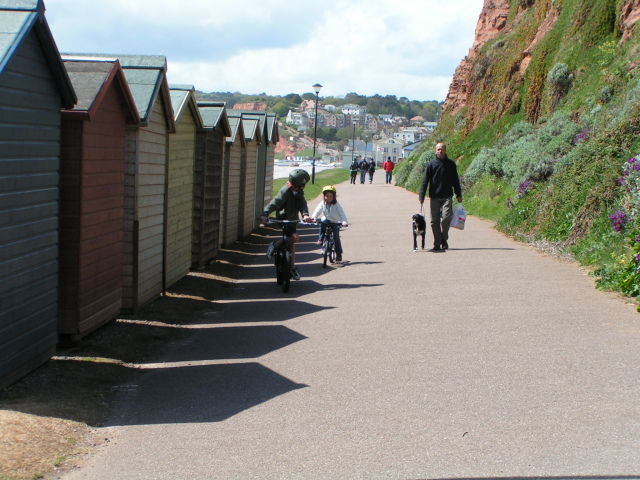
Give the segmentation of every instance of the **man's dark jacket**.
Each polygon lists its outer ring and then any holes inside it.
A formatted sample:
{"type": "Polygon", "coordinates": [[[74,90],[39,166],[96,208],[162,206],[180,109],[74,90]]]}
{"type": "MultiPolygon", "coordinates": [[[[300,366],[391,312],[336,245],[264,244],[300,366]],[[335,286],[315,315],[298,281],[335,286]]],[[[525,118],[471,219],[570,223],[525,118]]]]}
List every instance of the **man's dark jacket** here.
{"type": "Polygon", "coordinates": [[[419,198],[420,202],[424,201],[427,186],[429,186],[428,196],[431,198],[447,198],[452,196],[455,191],[456,198],[462,196],[459,178],[456,165],[454,161],[445,156],[443,160],[436,157],[428,164],[425,170],[419,192],[419,198]]]}

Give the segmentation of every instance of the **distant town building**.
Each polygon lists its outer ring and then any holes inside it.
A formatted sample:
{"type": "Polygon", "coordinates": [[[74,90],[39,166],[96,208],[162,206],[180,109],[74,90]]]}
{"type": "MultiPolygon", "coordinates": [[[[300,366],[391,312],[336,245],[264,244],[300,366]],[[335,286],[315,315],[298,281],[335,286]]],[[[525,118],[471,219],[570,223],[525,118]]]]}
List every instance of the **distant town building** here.
{"type": "Polygon", "coordinates": [[[366,107],[354,104],[345,104],[339,107],[342,111],[344,114],[351,115],[363,115],[367,113],[367,111],[366,107]]]}

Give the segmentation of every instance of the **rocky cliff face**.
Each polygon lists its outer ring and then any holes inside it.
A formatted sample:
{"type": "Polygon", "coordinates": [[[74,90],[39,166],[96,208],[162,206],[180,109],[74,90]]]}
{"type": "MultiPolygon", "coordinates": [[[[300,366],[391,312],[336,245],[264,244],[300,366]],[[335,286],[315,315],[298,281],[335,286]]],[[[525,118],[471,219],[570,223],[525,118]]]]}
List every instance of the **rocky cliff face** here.
{"type": "Polygon", "coordinates": [[[450,114],[454,114],[466,105],[469,91],[469,78],[474,64],[478,58],[480,50],[487,42],[493,39],[503,32],[507,24],[507,19],[510,8],[510,4],[509,0],[484,0],[483,8],[479,17],[475,32],[475,40],[467,55],[458,66],[455,71],[443,109],[450,114]]]}
{"type": "MultiPolygon", "coordinates": [[[[502,113],[513,106],[508,103],[517,101],[514,87],[524,80],[531,58],[531,54],[534,48],[554,26],[561,12],[554,2],[542,0],[518,0],[518,12],[509,20],[510,4],[517,0],[484,0],[483,8],[478,20],[475,33],[475,40],[467,55],[458,66],[454,74],[444,106],[443,112],[448,115],[454,115],[465,107],[470,107],[467,116],[468,128],[472,128],[482,120],[489,110],[496,114],[495,108],[478,105],[470,105],[470,97],[484,93],[495,102],[500,102],[502,113]],[[525,45],[520,46],[512,65],[504,85],[495,85],[495,78],[487,79],[486,72],[491,70],[492,57],[480,53],[485,45],[500,35],[507,33],[522,20],[525,12],[532,8],[536,8],[537,30],[525,45]]],[[[635,25],[640,19],[640,0],[624,0],[618,20],[618,27],[621,33],[621,43],[625,42],[631,37],[635,25]]]]}

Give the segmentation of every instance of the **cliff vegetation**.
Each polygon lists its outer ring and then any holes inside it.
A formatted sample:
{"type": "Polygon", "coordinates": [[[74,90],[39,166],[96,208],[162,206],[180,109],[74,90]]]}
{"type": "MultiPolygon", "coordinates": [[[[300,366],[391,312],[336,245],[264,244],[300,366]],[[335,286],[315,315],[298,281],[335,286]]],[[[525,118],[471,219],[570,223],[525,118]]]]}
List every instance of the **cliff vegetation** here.
{"type": "Polygon", "coordinates": [[[397,181],[407,189],[417,191],[425,165],[433,157],[435,141],[444,141],[462,176],[465,206],[470,213],[495,221],[498,229],[524,241],[544,243],[571,255],[592,270],[600,288],[618,291],[637,299],[640,294],[640,56],[640,41],[634,27],[640,15],[640,0],[486,0],[476,30],[476,41],[456,71],[433,142],[427,142],[398,168],[397,181]]]}

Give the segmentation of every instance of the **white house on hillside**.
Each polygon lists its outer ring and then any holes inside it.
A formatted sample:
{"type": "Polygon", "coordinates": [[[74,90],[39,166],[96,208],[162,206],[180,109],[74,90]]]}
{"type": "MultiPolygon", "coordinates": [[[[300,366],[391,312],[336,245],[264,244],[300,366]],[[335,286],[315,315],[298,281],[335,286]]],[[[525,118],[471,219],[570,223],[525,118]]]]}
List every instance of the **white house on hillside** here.
{"type": "Polygon", "coordinates": [[[342,109],[342,113],[349,115],[364,115],[368,112],[367,111],[366,107],[354,104],[345,104],[338,108],[342,109]]]}

